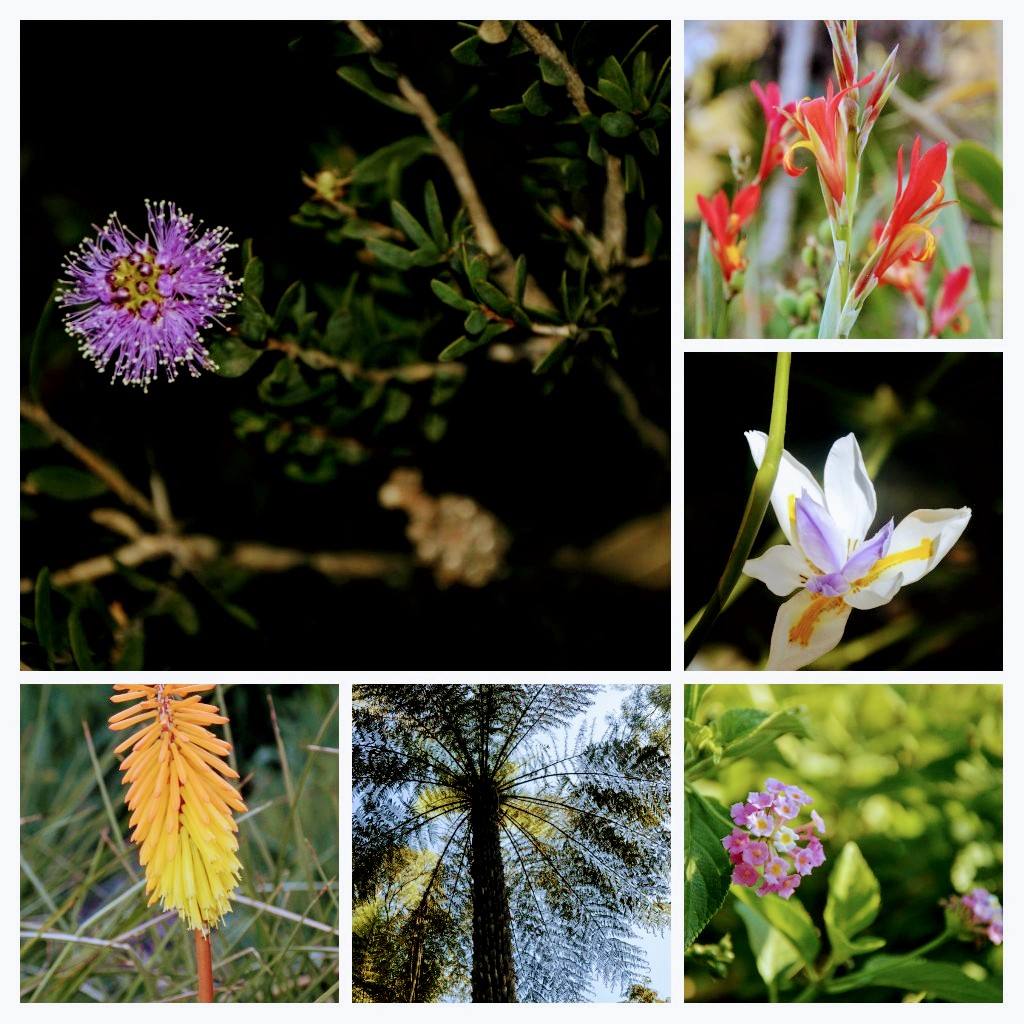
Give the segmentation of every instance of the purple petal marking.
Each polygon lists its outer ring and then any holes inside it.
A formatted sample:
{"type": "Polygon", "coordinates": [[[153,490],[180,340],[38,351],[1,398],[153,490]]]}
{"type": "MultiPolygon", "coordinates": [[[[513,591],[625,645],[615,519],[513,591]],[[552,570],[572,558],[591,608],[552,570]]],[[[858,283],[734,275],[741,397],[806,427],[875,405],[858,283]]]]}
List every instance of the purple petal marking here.
{"type": "Polygon", "coordinates": [[[797,539],[807,558],[826,574],[839,572],[845,560],[845,547],[839,531],[834,522],[826,510],[807,495],[805,490],[802,496],[795,501],[795,514],[797,539]]]}
{"type": "Polygon", "coordinates": [[[891,518],[872,538],[864,543],[847,561],[842,570],[842,574],[848,581],[853,582],[865,576],[876,562],[887,554],[894,530],[894,523],[891,518]]]}
{"type": "Polygon", "coordinates": [[[842,573],[830,573],[830,574],[810,577],[806,585],[806,589],[811,592],[826,597],[837,597],[849,590],[849,583],[842,573]]]}

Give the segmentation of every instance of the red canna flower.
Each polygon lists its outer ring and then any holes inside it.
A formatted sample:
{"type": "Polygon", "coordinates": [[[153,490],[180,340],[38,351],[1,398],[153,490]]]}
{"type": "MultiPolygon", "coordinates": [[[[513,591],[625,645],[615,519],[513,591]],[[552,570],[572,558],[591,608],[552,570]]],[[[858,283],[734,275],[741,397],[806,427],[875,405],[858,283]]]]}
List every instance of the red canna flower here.
{"type": "MultiPolygon", "coordinates": [[[[901,255],[889,266],[880,280],[884,284],[888,284],[909,295],[920,309],[924,309],[926,305],[925,287],[931,268],[931,260],[917,261],[913,252],[909,251],[901,255]]],[[[876,221],[873,230],[872,252],[878,247],[884,228],[883,221],[876,221]]]]}
{"type": "Polygon", "coordinates": [[[696,196],[699,209],[713,237],[712,248],[727,284],[735,272],[743,270],[747,265],[742,253],[744,242],[739,236],[743,226],[755,214],[760,198],[760,187],[755,183],[737,191],[730,206],[725,191],[720,189],[710,201],[701,195],[696,196]]]}
{"type": "Polygon", "coordinates": [[[964,333],[969,326],[969,321],[964,309],[964,295],[970,278],[971,270],[970,265],[964,265],[947,273],[936,301],[932,317],[932,336],[937,338],[948,325],[957,333],[964,333]]]}
{"type": "Polygon", "coordinates": [[[804,174],[808,168],[795,165],[794,158],[797,150],[804,149],[811,151],[817,163],[820,176],[834,202],[841,205],[845,193],[847,164],[846,143],[846,118],[842,102],[847,94],[871,81],[874,75],[870,74],[836,93],[831,79],[827,84],[826,96],[813,99],[805,98],[795,105],[795,112],[786,116],[802,137],[787,149],[783,161],[787,173],[795,177],[804,174]]]}
{"type": "Polygon", "coordinates": [[[854,289],[858,296],[866,290],[871,275],[880,282],[892,266],[901,259],[924,263],[932,259],[935,249],[935,238],[929,228],[939,209],[951,203],[943,201],[944,192],[941,182],[945,172],[947,159],[947,143],[939,142],[922,157],[920,137],[916,137],[912,148],[909,172],[905,186],[903,182],[903,148],[899,148],[897,158],[897,182],[894,206],[878,240],[878,250],[881,254],[872,265],[869,260],[870,273],[861,273],[854,289]]]}
{"type": "Polygon", "coordinates": [[[758,185],[763,184],[773,170],[783,162],[785,150],[783,136],[789,126],[788,114],[792,114],[795,110],[796,104],[791,102],[784,107],[780,106],[781,96],[777,82],[770,82],[763,86],[758,81],[752,81],[750,85],[763,110],[766,122],[766,132],[764,140],[760,165],[755,181],[758,185]]]}

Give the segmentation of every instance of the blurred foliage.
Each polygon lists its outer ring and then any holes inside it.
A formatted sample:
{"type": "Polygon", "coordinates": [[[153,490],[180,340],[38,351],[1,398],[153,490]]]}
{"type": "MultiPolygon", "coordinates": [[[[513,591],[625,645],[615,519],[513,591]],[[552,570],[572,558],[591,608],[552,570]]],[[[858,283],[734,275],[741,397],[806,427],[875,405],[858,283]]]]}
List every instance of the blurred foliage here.
{"type": "MultiPolygon", "coordinates": [[[[850,936],[867,927],[874,942],[861,935],[853,944],[857,958],[882,947],[887,957],[904,955],[939,935],[945,926],[940,900],[978,885],[1002,894],[1002,687],[991,685],[796,685],[687,686],[686,804],[696,799],[722,807],[726,821],[715,825],[716,839],[730,831],[727,808],[773,776],[806,789],[827,825],[825,866],[806,878],[789,904],[734,887],[698,926],[698,943],[687,950],[686,999],[764,1001],[767,977],[772,998],[793,999],[803,986],[802,964],[821,971],[828,963],[820,949],[827,946],[836,958],[837,980],[853,975],[838,941],[838,928],[850,936]],[[768,723],[772,716],[790,716],[802,726],[735,757],[722,742],[724,729],[732,736],[737,718],[768,723]]],[[[1002,947],[951,942],[928,954],[928,964],[938,964],[930,978],[917,959],[901,980],[881,979],[850,994],[817,994],[818,999],[889,1001],[902,998],[899,988],[930,992],[942,999],[984,998],[1001,983],[1002,947]]],[[[705,884],[714,883],[716,871],[704,868],[705,884]]],[[[728,859],[724,860],[725,885],[728,890],[728,859]]]]}
{"type": "MultiPolygon", "coordinates": [[[[897,524],[915,509],[971,507],[973,515],[962,537],[937,568],[880,609],[851,614],[841,645],[813,665],[814,669],[998,669],[1002,667],[1002,406],[1002,356],[991,354],[806,354],[796,354],[792,361],[785,448],[820,481],[831,443],[851,430],[857,437],[878,495],[877,526],[894,516],[897,524]]],[[[702,440],[687,447],[685,529],[687,552],[684,597],[687,618],[694,617],[713,589],[728,556],[755,471],[743,431],[768,428],[775,358],[770,356],[690,353],[686,357],[687,437],[702,440]],[[715,394],[724,379],[729,381],[730,402],[714,400],[715,432],[707,433],[708,394],[715,394]]],[[[750,577],[744,577],[691,667],[703,671],[751,668],[766,656],[780,599],[750,577]]],[[[776,541],[777,523],[769,511],[752,552],[757,556],[776,541]]]]}
{"type": "MultiPolygon", "coordinates": [[[[959,206],[944,211],[938,222],[940,251],[927,282],[927,305],[932,309],[945,272],[971,261],[982,301],[968,334],[973,337],[986,317],[992,338],[1002,335],[1002,195],[1001,22],[975,21],[860,21],[858,27],[861,73],[877,70],[897,43],[898,88],[879,118],[863,157],[855,243],[856,259],[865,257],[873,223],[886,218],[894,196],[897,148],[903,145],[906,159],[916,134],[926,147],[941,139],[949,142],[952,174],[946,183],[947,198],[960,198],[959,206]],[[964,232],[964,245],[955,250],[941,245],[943,235],[964,232]]],[[[764,119],[749,82],[800,81],[800,94],[782,96],[783,103],[824,94],[826,80],[834,74],[829,38],[822,23],[754,21],[687,21],[684,41],[686,118],[684,135],[687,302],[685,336],[697,337],[694,301],[700,221],[695,199],[724,187],[730,194],[756,171],[764,133],[764,119]],[[810,49],[804,49],[804,31],[810,32],[810,49]]],[[[734,336],[801,339],[817,337],[817,323],[831,269],[831,240],[814,168],[796,182],[779,167],[766,185],[760,210],[749,231],[746,253],[751,262],[745,293],[730,305],[734,336]]],[[[869,297],[854,333],[865,338],[918,337],[919,322],[914,302],[893,287],[881,286],[869,297]]]]}
{"type": "MultiPolygon", "coordinates": [[[[157,905],[147,908],[137,850],[129,844],[128,814],[112,750],[125,736],[108,730],[111,688],[97,685],[21,686],[21,744],[21,994],[24,1001],[53,1002],[188,1001],[195,998],[195,956],[191,932],[157,905]],[[25,934],[39,931],[59,937],[41,939],[25,934]]],[[[249,1002],[335,1002],[338,998],[338,687],[314,685],[268,686],[220,686],[209,697],[231,717],[224,734],[235,746],[230,759],[241,776],[241,792],[249,810],[239,817],[239,858],[244,868],[237,893],[254,903],[237,903],[212,938],[217,1001],[249,1002]]]]}
{"type": "MultiPolygon", "coordinates": [[[[459,658],[477,667],[518,622],[518,650],[502,657],[579,667],[581,650],[592,650],[594,615],[632,627],[604,631],[606,661],[664,666],[667,587],[631,579],[629,551],[615,574],[572,557],[668,505],[668,383],[661,343],[668,331],[669,32],[666,23],[543,23],[539,28],[583,82],[581,114],[565,66],[534,53],[517,23],[386,22],[350,31],[344,23],[253,24],[247,51],[219,46],[208,77],[188,83],[183,109],[247,83],[225,150],[221,123],[197,125],[194,146],[217,154],[223,175],[132,127],[104,145],[77,127],[67,137],[34,120],[24,139],[26,230],[24,273],[22,476],[24,663],[33,668],[239,667],[239,658],[291,668],[337,664],[336,623],[348,624],[347,664],[376,664],[399,623],[409,664],[452,663],[451,624],[460,623],[459,658]],[[47,301],[61,255],[114,205],[136,229],[143,195],[165,196],[231,227],[243,242],[228,267],[243,280],[243,300],[209,340],[220,375],[153,385],[148,396],[110,387],[78,356],[47,301]],[[505,524],[515,543],[488,580],[464,568],[459,543],[441,529],[409,546],[403,514],[383,509],[377,495],[396,468],[422,471],[427,492],[470,500],[505,524]],[[143,495],[124,510],[124,490],[55,441],[54,425],[70,432],[143,495]],[[437,562],[444,580],[464,584],[439,597],[437,562]],[[85,565],[84,579],[61,577],[61,568],[85,565]],[[57,174],[72,154],[81,174],[57,174]],[[271,107],[289,114],[265,124],[271,107]]],[[[82,28],[29,28],[24,45],[53,66],[26,89],[41,103],[67,91],[83,65],[82,28]]],[[[210,27],[210,40],[172,25],[145,43],[155,59],[212,44],[231,28],[210,27]]],[[[131,50],[147,30],[123,22],[110,29],[119,47],[131,50]]]]}

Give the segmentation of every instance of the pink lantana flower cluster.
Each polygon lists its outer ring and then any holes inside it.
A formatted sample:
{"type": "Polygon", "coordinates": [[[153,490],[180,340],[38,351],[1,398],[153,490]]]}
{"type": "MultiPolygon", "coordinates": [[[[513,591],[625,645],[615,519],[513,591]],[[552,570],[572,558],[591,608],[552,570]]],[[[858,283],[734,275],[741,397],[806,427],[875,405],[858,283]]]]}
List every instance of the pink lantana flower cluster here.
{"type": "Polygon", "coordinates": [[[773,892],[788,900],[804,878],[825,862],[826,856],[818,835],[825,835],[825,823],[817,811],[810,811],[810,822],[794,827],[794,821],[812,800],[802,789],[768,778],[763,791],[750,793],[746,801],[731,805],[731,816],[737,827],[721,840],[733,864],[732,883],[748,887],[756,886],[759,897],[773,892]]]}
{"type": "Polygon", "coordinates": [[[959,918],[959,922],[970,936],[985,936],[995,945],[1000,945],[1003,940],[1003,909],[997,896],[980,887],[975,887],[965,895],[952,897],[945,903],[959,918]]]}

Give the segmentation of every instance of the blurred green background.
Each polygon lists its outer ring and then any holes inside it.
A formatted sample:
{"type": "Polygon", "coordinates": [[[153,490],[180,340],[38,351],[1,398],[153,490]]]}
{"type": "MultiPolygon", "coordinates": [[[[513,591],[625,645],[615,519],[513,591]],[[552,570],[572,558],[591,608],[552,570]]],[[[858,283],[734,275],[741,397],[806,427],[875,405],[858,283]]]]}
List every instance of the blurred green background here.
{"type": "MultiPolygon", "coordinates": [[[[715,777],[698,781],[694,788],[729,807],[772,776],[806,789],[827,825],[825,865],[803,880],[797,895],[820,929],[830,872],[844,843],[855,840],[881,886],[881,909],[869,932],[886,940],[884,954],[907,953],[939,934],[944,926],[940,899],[980,885],[1002,897],[1002,687],[994,685],[871,685],[712,686],[701,707],[700,722],[715,720],[730,708],[801,709],[809,737],[784,736],[765,754],[724,764],[715,777]]],[[[687,1000],[766,1000],[766,996],[734,898],[730,897],[698,939],[701,944],[717,943],[730,934],[736,958],[721,979],[688,959],[684,994],[687,1000]]],[[[932,958],[967,966],[968,975],[997,981],[1002,971],[1002,948],[948,942],[932,958]]],[[[893,991],[868,988],[857,993],[858,1000],[891,1001],[893,991]]]]}
{"type": "MultiPolygon", "coordinates": [[[[21,922],[21,997],[23,1001],[70,1002],[194,1001],[196,982],[193,934],[157,904],[147,908],[137,850],[129,844],[128,815],[112,749],[126,736],[107,729],[112,688],[104,685],[21,685],[21,922]],[[32,938],[34,931],[62,937],[32,938]]],[[[248,812],[237,816],[242,877],[232,912],[212,935],[216,1001],[283,1002],[338,1001],[338,687],[321,685],[218,686],[205,699],[220,706],[231,719],[226,729],[248,812]]]]}
{"type": "MultiPolygon", "coordinates": [[[[953,218],[962,218],[992,338],[1002,336],[1002,170],[1001,23],[996,21],[886,21],[858,21],[859,75],[877,70],[897,43],[898,85],[876,124],[864,154],[855,240],[857,259],[863,257],[874,221],[888,216],[895,189],[897,147],[903,146],[907,160],[916,134],[926,149],[939,140],[968,144],[955,178],[961,205],[943,212],[937,223],[941,251],[929,279],[929,309],[945,269],[942,234],[950,234],[953,218]],[[998,203],[979,188],[974,171],[980,158],[989,167],[989,159],[973,147],[981,147],[999,166],[998,203]]],[[[686,337],[694,337],[695,271],[700,220],[695,196],[709,196],[723,186],[731,197],[735,190],[734,159],[748,180],[757,170],[766,123],[750,87],[751,80],[780,82],[782,104],[825,94],[826,80],[834,74],[829,36],[822,21],[686,21],[684,41],[685,85],[684,159],[685,169],[686,337]]],[[[750,227],[746,253],[751,262],[745,295],[733,302],[731,337],[788,337],[792,324],[774,308],[775,297],[810,273],[799,257],[808,237],[816,240],[825,212],[812,159],[805,152],[796,162],[811,169],[799,179],[790,178],[781,167],[773,172],[763,191],[761,208],[750,227]]],[[[854,331],[854,337],[917,337],[914,305],[894,287],[879,287],[869,299],[854,331]]],[[[826,226],[825,250],[832,250],[826,226]]]]}

